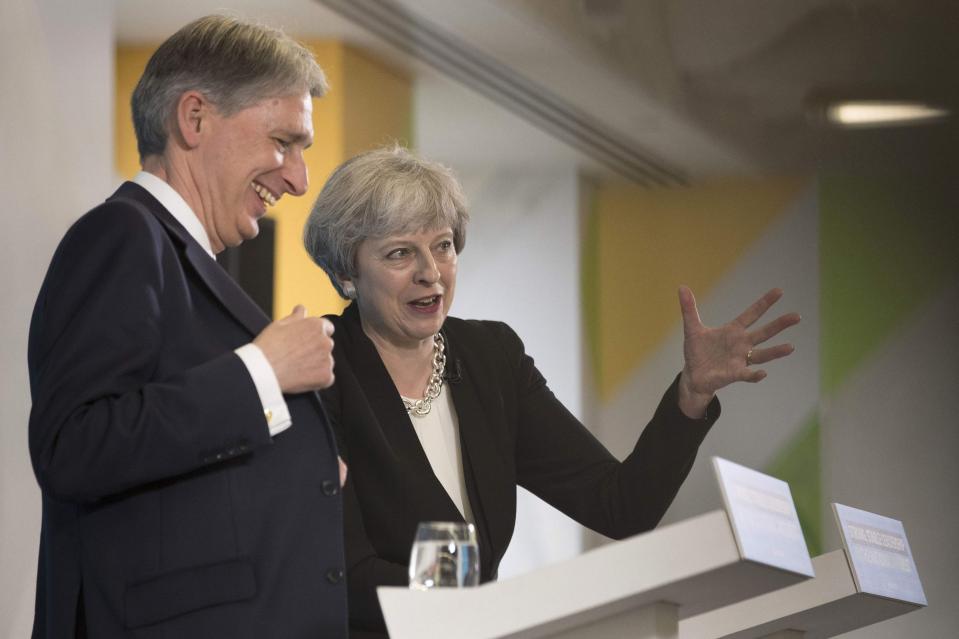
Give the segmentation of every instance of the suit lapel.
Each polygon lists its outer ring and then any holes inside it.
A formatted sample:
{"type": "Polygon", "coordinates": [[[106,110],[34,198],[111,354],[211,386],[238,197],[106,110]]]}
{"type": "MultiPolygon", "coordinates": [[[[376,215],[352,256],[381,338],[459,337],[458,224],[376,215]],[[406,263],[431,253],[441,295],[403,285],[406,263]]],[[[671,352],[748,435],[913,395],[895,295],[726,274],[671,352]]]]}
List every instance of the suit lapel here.
{"type": "Polygon", "coordinates": [[[433,472],[432,467],[416,434],[397,390],[374,345],[364,333],[354,304],[346,308],[343,315],[347,336],[336,335],[335,339],[349,339],[349,348],[343,350],[349,353],[351,366],[384,436],[397,467],[407,469],[410,480],[421,486],[423,498],[431,503],[429,510],[441,509],[446,512],[441,516],[450,521],[462,520],[462,516],[450,497],[433,472]]]}
{"type": "MultiPolygon", "coordinates": [[[[443,329],[447,340],[447,362],[455,362],[455,371],[447,371],[447,389],[451,392],[458,420],[464,472],[468,494],[476,522],[480,548],[481,570],[484,580],[491,578],[494,559],[494,549],[505,550],[511,536],[515,517],[515,481],[511,470],[505,466],[488,432],[490,417],[486,414],[480,392],[489,386],[481,370],[462,365],[465,360],[474,361],[475,357],[457,360],[457,335],[443,329]]],[[[344,347],[367,401],[380,425],[396,464],[414,475],[413,480],[424,488],[423,497],[433,503],[429,509],[443,509],[448,520],[461,520],[459,512],[433,472],[427,457],[411,425],[397,390],[374,346],[363,331],[355,305],[351,305],[343,313],[345,335],[337,333],[337,340],[350,340],[344,347]]]]}
{"type": "Polygon", "coordinates": [[[270,322],[269,318],[249,297],[218,263],[209,256],[195,241],[186,246],[186,257],[201,278],[229,312],[255,336],[259,334],[270,322]]]}
{"type": "Polygon", "coordinates": [[[138,185],[128,182],[123,184],[112,197],[131,201],[147,210],[161,222],[170,234],[184,246],[185,259],[209,289],[231,315],[237,320],[254,336],[260,333],[270,320],[218,263],[195,241],[181,224],[148,192],[138,185]]]}
{"type": "Polygon", "coordinates": [[[455,370],[449,385],[458,417],[464,472],[471,504],[477,523],[480,546],[480,556],[484,580],[492,577],[493,548],[500,549],[500,554],[505,551],[512,533],[515,517],[515,500],[516,488],[511,471],[503,465],[501,456],[495,449],[493,441],[488,432],[488,424],[495,423],[485,410],[479,392],[485,387],[481,371],[466,365],[467,357],[457,359],[458,349],[463,345],[456,343],[456,336],[449,337],[449,331],[443,330],[447,335],[448,361],[454,363],[455,370]],[[509,513],[509,517],[503,517],[504,513],[509,513]]]}

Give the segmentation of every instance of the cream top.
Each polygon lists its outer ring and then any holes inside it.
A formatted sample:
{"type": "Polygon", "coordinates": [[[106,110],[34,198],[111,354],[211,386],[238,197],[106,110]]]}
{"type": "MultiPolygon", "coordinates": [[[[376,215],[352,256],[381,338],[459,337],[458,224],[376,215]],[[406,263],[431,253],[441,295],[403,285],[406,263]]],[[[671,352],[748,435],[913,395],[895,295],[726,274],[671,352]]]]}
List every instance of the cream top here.
{"type": "Polygon", "coordinates": [[[409,415],[413,427],[435,475],[467,522],[474,523],[465,482],[460,442],[458,420],[448,388],[448,384],[444,383],[439,396],[432,401],[432,410],[425,416],[409,415]]]}

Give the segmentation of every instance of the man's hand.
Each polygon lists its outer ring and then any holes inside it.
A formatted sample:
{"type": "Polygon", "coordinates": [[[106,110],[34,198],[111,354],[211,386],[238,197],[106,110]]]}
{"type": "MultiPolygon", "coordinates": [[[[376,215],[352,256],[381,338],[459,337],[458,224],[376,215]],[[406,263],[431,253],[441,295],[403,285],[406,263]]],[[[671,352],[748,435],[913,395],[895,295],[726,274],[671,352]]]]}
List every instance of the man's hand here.
{"type": "Polygon", "coordinates": [[[300,393],[329,387],[334,381],[332,352],[333,344],[332,335],[335,329],[329,321],[321,317],[307,317],[306,309],[298,304],[290,315],[268,325],[253,341],[262,351],[273,368],[281,389],[285,393],[300,393]]]}

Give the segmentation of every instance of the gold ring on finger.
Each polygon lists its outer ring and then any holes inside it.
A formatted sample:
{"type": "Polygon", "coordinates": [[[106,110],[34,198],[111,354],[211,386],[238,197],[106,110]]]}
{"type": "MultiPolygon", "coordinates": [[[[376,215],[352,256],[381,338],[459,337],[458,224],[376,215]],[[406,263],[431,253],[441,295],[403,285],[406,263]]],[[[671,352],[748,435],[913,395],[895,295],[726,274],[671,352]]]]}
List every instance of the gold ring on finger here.
{"type": "Polygon", "coordinates": [[[753,351],[751,348],[746,354],[745,361],[746,359],[746,365],[748,366],[752,365],[753,361],[752,362],[753,351]]]}

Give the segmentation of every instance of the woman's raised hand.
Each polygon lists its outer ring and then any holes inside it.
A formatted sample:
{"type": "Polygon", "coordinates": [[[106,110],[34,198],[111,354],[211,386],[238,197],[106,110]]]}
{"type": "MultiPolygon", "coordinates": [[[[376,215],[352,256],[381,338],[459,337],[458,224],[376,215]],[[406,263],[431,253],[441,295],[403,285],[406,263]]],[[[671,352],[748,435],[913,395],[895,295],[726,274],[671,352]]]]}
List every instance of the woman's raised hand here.
{"type": "Polygon", "coordinates": [[[783,294],[781,289],[771,289],[730,322],[716,328],[705,326],[701,321],[692,291],[684,285],[678,290],[684,330],[684,366],[680,381],[680,408],[690,417],[702,417],[715,392],[732,383],[740,381],[757,383],[766,377],[765,370],[754,367],[791,354],[795,348],[789,343],[760,348],[756,348],[800,320],[799,313],[787,313],[755,329],[749,330],[783,294]]]}

